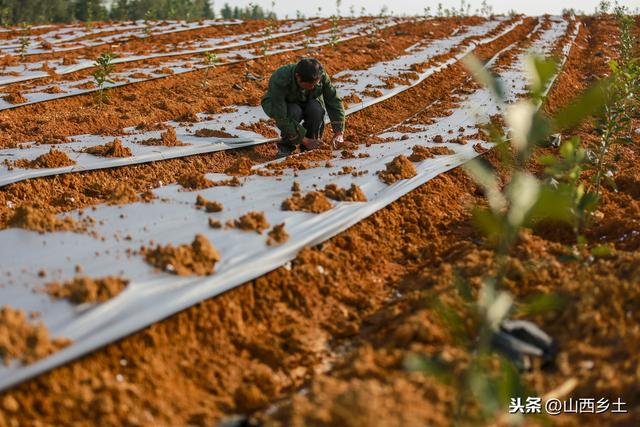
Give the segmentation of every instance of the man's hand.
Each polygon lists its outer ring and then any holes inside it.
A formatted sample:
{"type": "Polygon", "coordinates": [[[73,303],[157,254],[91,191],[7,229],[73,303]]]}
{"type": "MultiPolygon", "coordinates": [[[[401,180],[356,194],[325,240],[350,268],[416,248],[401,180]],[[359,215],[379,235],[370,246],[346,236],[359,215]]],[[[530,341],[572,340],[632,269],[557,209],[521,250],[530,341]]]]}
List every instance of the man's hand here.
{"type": "Polygon", "coordinates": [[[344,143],[344,141],[343,132],[336,132],[331,141],[331,143],[334,149],[340,148],[339,147],[340,145],[344,143]]]}
{"type": "Polygon", "coordinates": [[[320,142],[318,140],[305,137],[304,137],[302,141],[302,145],[309,150],[312,150],[317,148],[320,146],[320,142]]]}

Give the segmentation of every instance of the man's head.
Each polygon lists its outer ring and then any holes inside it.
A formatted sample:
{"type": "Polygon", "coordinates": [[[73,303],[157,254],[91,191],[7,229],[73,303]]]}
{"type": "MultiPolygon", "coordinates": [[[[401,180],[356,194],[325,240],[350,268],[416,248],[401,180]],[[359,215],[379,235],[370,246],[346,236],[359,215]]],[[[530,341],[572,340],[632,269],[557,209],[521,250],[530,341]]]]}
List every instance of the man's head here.
{"type": "Polygon", "coordinates": [[[295,69],[295,76],[298,85],[304,89],[309,90],[313,89],[320,81],[323,75],[323,68],[319,61],[313,58],[305,58],[299,61],[295,69]]]}

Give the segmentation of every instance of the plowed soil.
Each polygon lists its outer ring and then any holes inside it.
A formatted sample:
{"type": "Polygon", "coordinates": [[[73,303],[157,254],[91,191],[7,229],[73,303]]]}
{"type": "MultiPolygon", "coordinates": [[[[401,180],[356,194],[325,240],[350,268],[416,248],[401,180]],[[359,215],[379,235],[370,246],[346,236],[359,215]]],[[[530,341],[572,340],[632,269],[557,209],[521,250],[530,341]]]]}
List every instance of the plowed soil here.
{"type": "MultiPolygon", "coordinates": [[[[459,390],[430,376],[404,370],[405,359],[416,354],[438,356],[451,364],[454,374],[462,372],[469,360],[468,350],[457,341],[441,316],[425,302],[436,291],[443,301],[456,302],[452,285],[457,275],[468,279],[475,293],[482,277],[494,268],[491,251],[471,220],[470,207],[484,204],[483,193],[462,170],[456,169],[441,175],[325,243],[302,251],[293,262],[225,294],[186,310],[88,356],[22,384],[0,396],[0,425],[62,424],[139,425],[212,425],[233,413],[270,426],[350,425],[420,426],[453,424],[454,403],[468,397],[468,390],[459,390]]],[[[573,397],[622,398],[627,404],[629,414],[563,415],[550,420],[557,425],[630,426],[640,422],[639,366],[640,328],[640,237],[638,185],[640,181],[640,137],[636,134],[635,144],[619,148],[619,192],[605,187],[598,220],[587,231],[589,241],[611,246],[609,256],[572,259],[570,237],[525,229],[508,259],[507,289],[521,302],[539,293],[556,293],[566,300],[562,309],[528,316],[559,341],[559,354],[552,369],[535,368],[523,378],[534,395],[541,396],[566,384],[576,384],[567,393],[573,397]]],[[[24,204],[32,198],[49,208],[61,188],[75,191],[76,202],[54,207],[57,213],[104,201],[102,196],[87,196],[82,189],[95,182],[107,184],[129,177],[128,183],[139,192],[178,179],[178,173],[223,171],[244,156],[255,163],[271,159],[276,148],[266,146],[125,168],[34,180],[9,186],[0,192],[0,206],[24,204]]],[[[455,90],[469,79],[458,63],[433,76],[418,87],[348,118],[347,144],[355,146],[369,142],[369,135],[405,120],[439,99],[440,103],[419,114],[428,117],[440,116],[455,104],[455,90]]],[[[568,61],[544,108],[551,113],[607,71],[608,56],[615,56],[617,33],[613,18],[586,18],[568,61]]],[[[216,262],[215,250],[197,238],[186,247],[147,249],[149,262],[166,271],[207,274],[198,261],[216,262]],[[192,251],[193,264],[177,265],[175,252],[192,251]]],[[[536,23],[530,18],[521,28],[476,52],[484,60],[531,30],[536,23]]],[[[17,135],[27,134],[17,112],[55,111],[51,104],[8,112],[17,135]]],[[[291,59],[285,55],[251,66],[252,72],[268,73],[277,63],[291,59]]],[[[340,49],[318,54],[324,63],[341,64],[340,49]]],[[[588,122],[575,131],[585,139],[595,138],[593,126],[588,122]]],[[[482,156],[501,172],[494,150],[482,156]]],[[[11,210],[2,207],[2,226],[8,226],[11,210]]],[[[179,76],[139,88],[182,81],[179,76]]],[[[305,202],[298,188],[293,188],[295,204],[305,202]]],[[[442,26],[452,29],[456,22],[441,20],[442,26]]],[[[105,127],[123,123],[105,119],[105,127]]],[[[73,106],[73,99],[58,104],[73,106]]]]}

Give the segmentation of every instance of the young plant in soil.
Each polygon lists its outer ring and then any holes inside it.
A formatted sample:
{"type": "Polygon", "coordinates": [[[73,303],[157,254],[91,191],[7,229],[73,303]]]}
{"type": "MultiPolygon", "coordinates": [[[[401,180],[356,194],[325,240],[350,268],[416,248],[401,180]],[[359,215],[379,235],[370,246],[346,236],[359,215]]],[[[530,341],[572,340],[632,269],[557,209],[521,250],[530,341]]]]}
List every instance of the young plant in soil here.
{"type": "Polygon", "coordinates": [[[338,44],[340,31],[339,28],[339,24],[340,10],[341,0],[336,0],[336,14],[331,16],[331,31],[330,44],[333,48],[338,44]]]}
{"type": "Polygon", "coordinates": [[[211,70],[215,68],[217,64],[220,61],[217,55],[211,52],[204,52],[203,54],[204,58],[204,62],[206,66],[202,84],[203,87],[207,87],[209,83],[209,74],[211,70]]]}
{"type": "Polygon", "coordinates": [[[94,65],[98,68],[92,74],[93,77],[98,89],[96,96],[99,106],[108,101],[108,97],[105,91],[105,83],[115,83],[111,78],[114,68],[113,61],[117,56],[109,52],[105,52],[95,61],[94,65]]]}
{"type": "Polygon", "coordinates": [[[594,171],[592,182],[595,194],[599,197],[602,184],[604,183],[615,189],[615,184],[613,177],[617,171],[616,164],[618,159],[610,154],[619,144],[632,144],[632,118],[638,114],[638,93],[640,89],[640,66],[638,58],[632,58],[632,50],[636,44],[636,39],[633,34],[632,30],[635,24],[634,19],[628,15],[626,9],[618,6],[615,10],[620,28],[621,34],[621,53],[619,62],[612,60],[609,65],[612,72],[610,85],[605,92],[606,102],[601,113],[597,116],[595,129],[599,135],[599,139],[589,144],[587,154],[592,161],[589,167],[594,171]]]}
{"type": "MultiPolygon", "coordinates": [[[[261,45],[261,52],[262,56],[266,56],[268,49],[269,45],[268,43],[270,38],[274,31],[276,26],[276,22],[274,17],[275,15],[274,13],[270,13],[268,20],[268,24],[265,28],[264,33],[264,39],[261,45]]],[[[272,7],[274,7],[276,3],[272,2],[272,7]]]]}
{"type": "MultiPolygon", "coordinates": [[[[452,386],[457,394],[454,417],[457,423],[497,421],[502,424],[500,414],[506,414],[510,398],[534,395],[527,392],[513,363],[495,352],[492,341],[503,320],[515,313],[513,297],[502,289],[509,272],[509,258],[522,229],[541,219],[566,219],[576,214],[573,210],[575,194],[568,194],[542,182],[526,169],[535,147],[544,144],[553,132],[572,127],[594,112],[604,101],[599,87],[587,93],[562,111],[557,118],[547,118],[538,108],[557,69],[556,63],[539,58],[531,58],[529,97],[507,107],[502,84],[487,71],[477,59],[473,58],[466,62],[477,79],[492,92],[500,107],[509,130],[507,135],[498,126],[486,125],[485,130],[493,142],[502,166],[506,171],[503,179],[481,160],[474,160],[465,165],[466,170],[484,192],[487,204],[473,208],[472,215],[477,228],[486,236],[487,242],[494,252],[493,259],[487,262],[489,273],[483,278],[477,292],[464,277],[457,277],[448,290],[455,291],[455,307],[443,303],[440,294],[430,296],[429,303],[449,328],[454,339],[463,346],[471,359],[461,376],[452,367],[437,357],[415,357],[407,360],[407,368],[425,372],[443,380],[452,386]]],[[[572,150],[577,143],[565,146],[556,166],[560,170],[560,163],[579,176],[581,151],[572,150]]],[[[538,298],[534,305],[550,308],[555,304],[554,297],[547,295],[538,298]]]]}
{"type": "Polygon", "coordinates": [[[24,36],[19,38],[20,47],[19,52],[21,60],[23,61],[26,59],[26,55],[28,48],[29,47],[31,43],[30,39],[26,36],[24,36]]]}
{"type": "Polygon", "coordinates": [[[19,39],[20,47],[19,52],[21,60],[23,61],[26,59],[26,55],[29,47],[31,43],[29,36],[31,35],[31,27],[27,25],[21,25],[24,33],[19,39]]]}
{"type": "Polygon", "coordinates": [[[144,23],[145,25],[144,29],[144,33],[147,38],[151,36],[152,32],[152,27],[153,25],[151,21],[151,15],[152,17],[151,11],[147,11],[145,14],[145,19],[144,23]]]}

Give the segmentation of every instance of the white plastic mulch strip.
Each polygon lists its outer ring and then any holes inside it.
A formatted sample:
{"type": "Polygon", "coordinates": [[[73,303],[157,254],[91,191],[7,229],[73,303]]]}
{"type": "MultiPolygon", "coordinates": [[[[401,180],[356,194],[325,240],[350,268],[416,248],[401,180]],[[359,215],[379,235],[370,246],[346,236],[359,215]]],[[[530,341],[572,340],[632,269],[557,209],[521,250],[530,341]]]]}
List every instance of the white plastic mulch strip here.
{"type": "MultiPolygon", "coordinates": [[[[119,87],[135,83],[168,77],[174,75],[190,72],[208,67],[201,56],[177,59],[152,66],[142,66],[120,72],[113,73],[113,83],[105,83],[104,88],[119,87]]],[[[70,81],[57,81],[53,84],[45,84],[20,93],[28,101],[21,103],[11,103],[0,97],[0,110],[10,109],[47,101],[85,94],[94,92],[98,90],[93,83],[92,76],[70,81]]],[[[218,53],[218,58],[225,61],[217,66],[224,66],[262,57],[298,50],[305,49],[305,40],[302,38],[295,41],[283,43],[269,49],[265,52],[256,52],[256,48],[236,49],[232,51],[218,53]]],[[[230,45],[201,49],[197,52],[214,51],[220,49],[227,50],[231,48],[250,45],[269,40],[274,40],[290,35],[303,33],[316,25],[312,22],[309,26],[274,34],[267,37],[256,35],[252,38],[230,45]]],[[[338,42],[342,42],[369,34],[376,28],[362,23],[341,27],[338,32],[338,42]]],[[[330,30],[324,30],[319,32],[312,43],[306,47],[313,48],[330,44],[334,35],[330,30]]],[[[392,21],[384,20],[376,29],[392,27],[407,21],[399,18],[392,21]]],[[[121,63],[140,60],[138,56],[136,59],[124,58],[115,61],[121,63]]],[[[150,57],[173,57],[175,53],[151,55],[150,57]]],[[[85,63],[82,67],[89,68],[89,64],[85,63]]],[[[79,70],[75,69],[70,71],[63,71],[71,73],[79,70]]],[[[0,92],[0,96],[7,95],[0,92]]],[[[18,76],[14,79],[23,79],[18,76]]]]}
{"type": "MultiPolygon", "coordinates": [[[[321,20],[315,19],[313,20],[285,23],[268,35],[264,35],[264,31],[258,32],[231,35],[215,38],[205,38],[199,41],[194,41],[190,47],[172,47],[171,52],[164,52],[148,53],[143,55],[132,53],[119,53],[119,57],[113,60],[112,64],[118,64],[145,60],[150,59],[179,56],[233,48],[275,39],[299,33],[308,30],[321,20]]],[[[95,67],[95,58],[90,59],[83,59],[72,65],[64,65],[62,59],[48,60],[28,63],[22,65],[6,67],[5,72],[12,75],[0,77],[0,85],[6,85],[36,79],[50,77],[47,71],[39,71],[45,65],[58,75],[64,75],[95,67]]]]}
{"type": "MultiPolygon", "coordinates": [[[[68,156],[76,162],[74,166],[44,169],[11,169],[6,165],[0,164],[0,186],[31,178],[135,164],[238,148],[265,143],[273,140],[247,130],[238,129],[241,123],[249,125],[268,119],[261,107],[239,106],[230,112],[213,115],[199,114],[202,121],[189,126],[184,126],[174,122],[167,123],[175,127],[178,139],[190,145],[177,147],[146,146],[137,142],[161,136],[159,131],[137,133],[119,138],[123,145],[131,149],[133,156],[125,158],[103,158],[80,152],[86,148],[110,142],[114,138],[92,135],[80,135],[72,138],[74,142],[56,145],[56,149],[66,152],[68,156]],[[203,138],[193,135],[200,129],[223,129],[235,138],[203,138]]],[[[484,38],[460,50],[456,55],[440,64],[431,67],[422,72],[409,85],[399,85],[391,89],[384,87],[384,79],[410,71],[412,65],[425,63],[434,57],[452,52],[463,40],[485,34],[497,28],[505,20],[499,19],[465,29],[455,36],[432,42],[418,49],[411,49],[411,53],[393,60],[376,64],[366,70],[341,72],[337,76],[348,77],[347,81],[335,83],[340,94],[345,97],[356,93],[363,100],[347,109],[347,114],[351,114],[393,96],[418,84],[433,74],[454,63],[480,45],[488,43],[508,33],[522,23],[522,21],[513,22],[495,36],[484,38]],[[381,91],[379,96],[362,94],[362,88],[370,85],[381,91]]],[[[0,160],[8,160],[20,158],[31,160],[45,153],[51,148],[47,145],[25,144],[22,148],[0,150],[0,160]]]]}
{"type": "MultiPolygon", "coordinates": [[[[319,243],[350,227],[436,176],[477,156],[473,143],[491,145],[472,140],[466,145],[445,143],[454,153],[416,163],[417,176],[386,186],[376,175],[395,155],[409,155],[414,145],[444,146],[430,142],[435,135],[468,136],[475,133],[476,111],[482,111],[486,117],[499,112],[489,92],[480,89],[460,99],[460,105],[447,117],[439,118],[431,125],[411,125],[420,128],[419,133],[385,133],[381,135],[398,137],[397,141],[360,147],[355,154],[366,153],[370,157],[354,159],[334,159],[331,166],[295,171],[285,170],[282,177],[251,176],[244,178],[242,187],[216,187],[187,193],[177,185],[169,185],[153,191],[159,198],[150,203],[135,203],[122,206],[100,206],[90,214],[96,221],[95,230],[101,238],[67,232],[41,234],[17,229],[0,231],[0,269],[7,278],[4,287],[0,287],[0,300],[27,312],[39,311],[52,336],[62,336],[74,340],[72,345],[32,365],[24,366],[16,363],[0,368],[0,389],[4,389],[69,361],[201,301],[226,291],[285,264],[305,246],[319,243]],[[206,236],[217,248],[221,255],[214,274],[204,277],[180,277],[154,270],[139,256],[126,254],[153,240],[158,244],[188,244],[198,233],[206,236]],[[80,265],[90,278],[118,275],[131,281],[128,287],[117,297],[103,304],[74,306],[63,300],[56,300],[36,291],[48,281],[72,279],[75,275],[74,265],[80,265]],[[279,204],[291,194],[290,188],[295,179],[305,193],[332,182],[346,189],[353,183],[359,185],[369,199],[366,203],[335,202],[332,209],[321,214],[282,211],[279,204]],[[225,223],[250,211],[262,211],[271,225],[285,223],[290,239],[280,246],[272,247],[265,244],[265,235],[233,229],[213,229],[208,226],[209,217],[225,223]],[[209,215],[193,206],[197,195],[223,203],[224,211],[209,215]],[[338,174],[346,166],[364,174],[356,176],[338,174]],[[46,279],[39,277],[41,269],[46,273],[46,279]],[[462,134],[457,130],[462,126],[465,130],[462,134]],[[128,234],[132,240],[123,239],[128,234]]],[[[523,53],[516,65],[502,74],[511,100],[524,90],[526,79],[523,53]]],[[[559,39],[566,24],[556,19],[543,38],[533,44],[536,50],[546,52],[550,42],[559,39]]],[[[208,178],[215,180],[229,177],[219,174],[208,174],[208,178]]]]}
{"type": "MultiPolygon", "coordinates": [[[[29,42],[25,50],[25,55],[35,55],[47,53],[61,52],[116,43],[133,38],[140,38],[193,30],[222,25],[237,25],[243,23],[243,20],[207,20],[195,22],[177,21],[150,21],[146,23],[141,20],[127,24],[102,26],[94,28],[78,27],[63,27],[42,35],[34,36],[22,36],[29,42]],[[106,32],[118,32],[109,36],[88,38],[92,36],[97,36],[106,32]]],[[[4,54],[21,55],[21,43],[19,38],[0,41],[0,49],[4,54]]]]}

